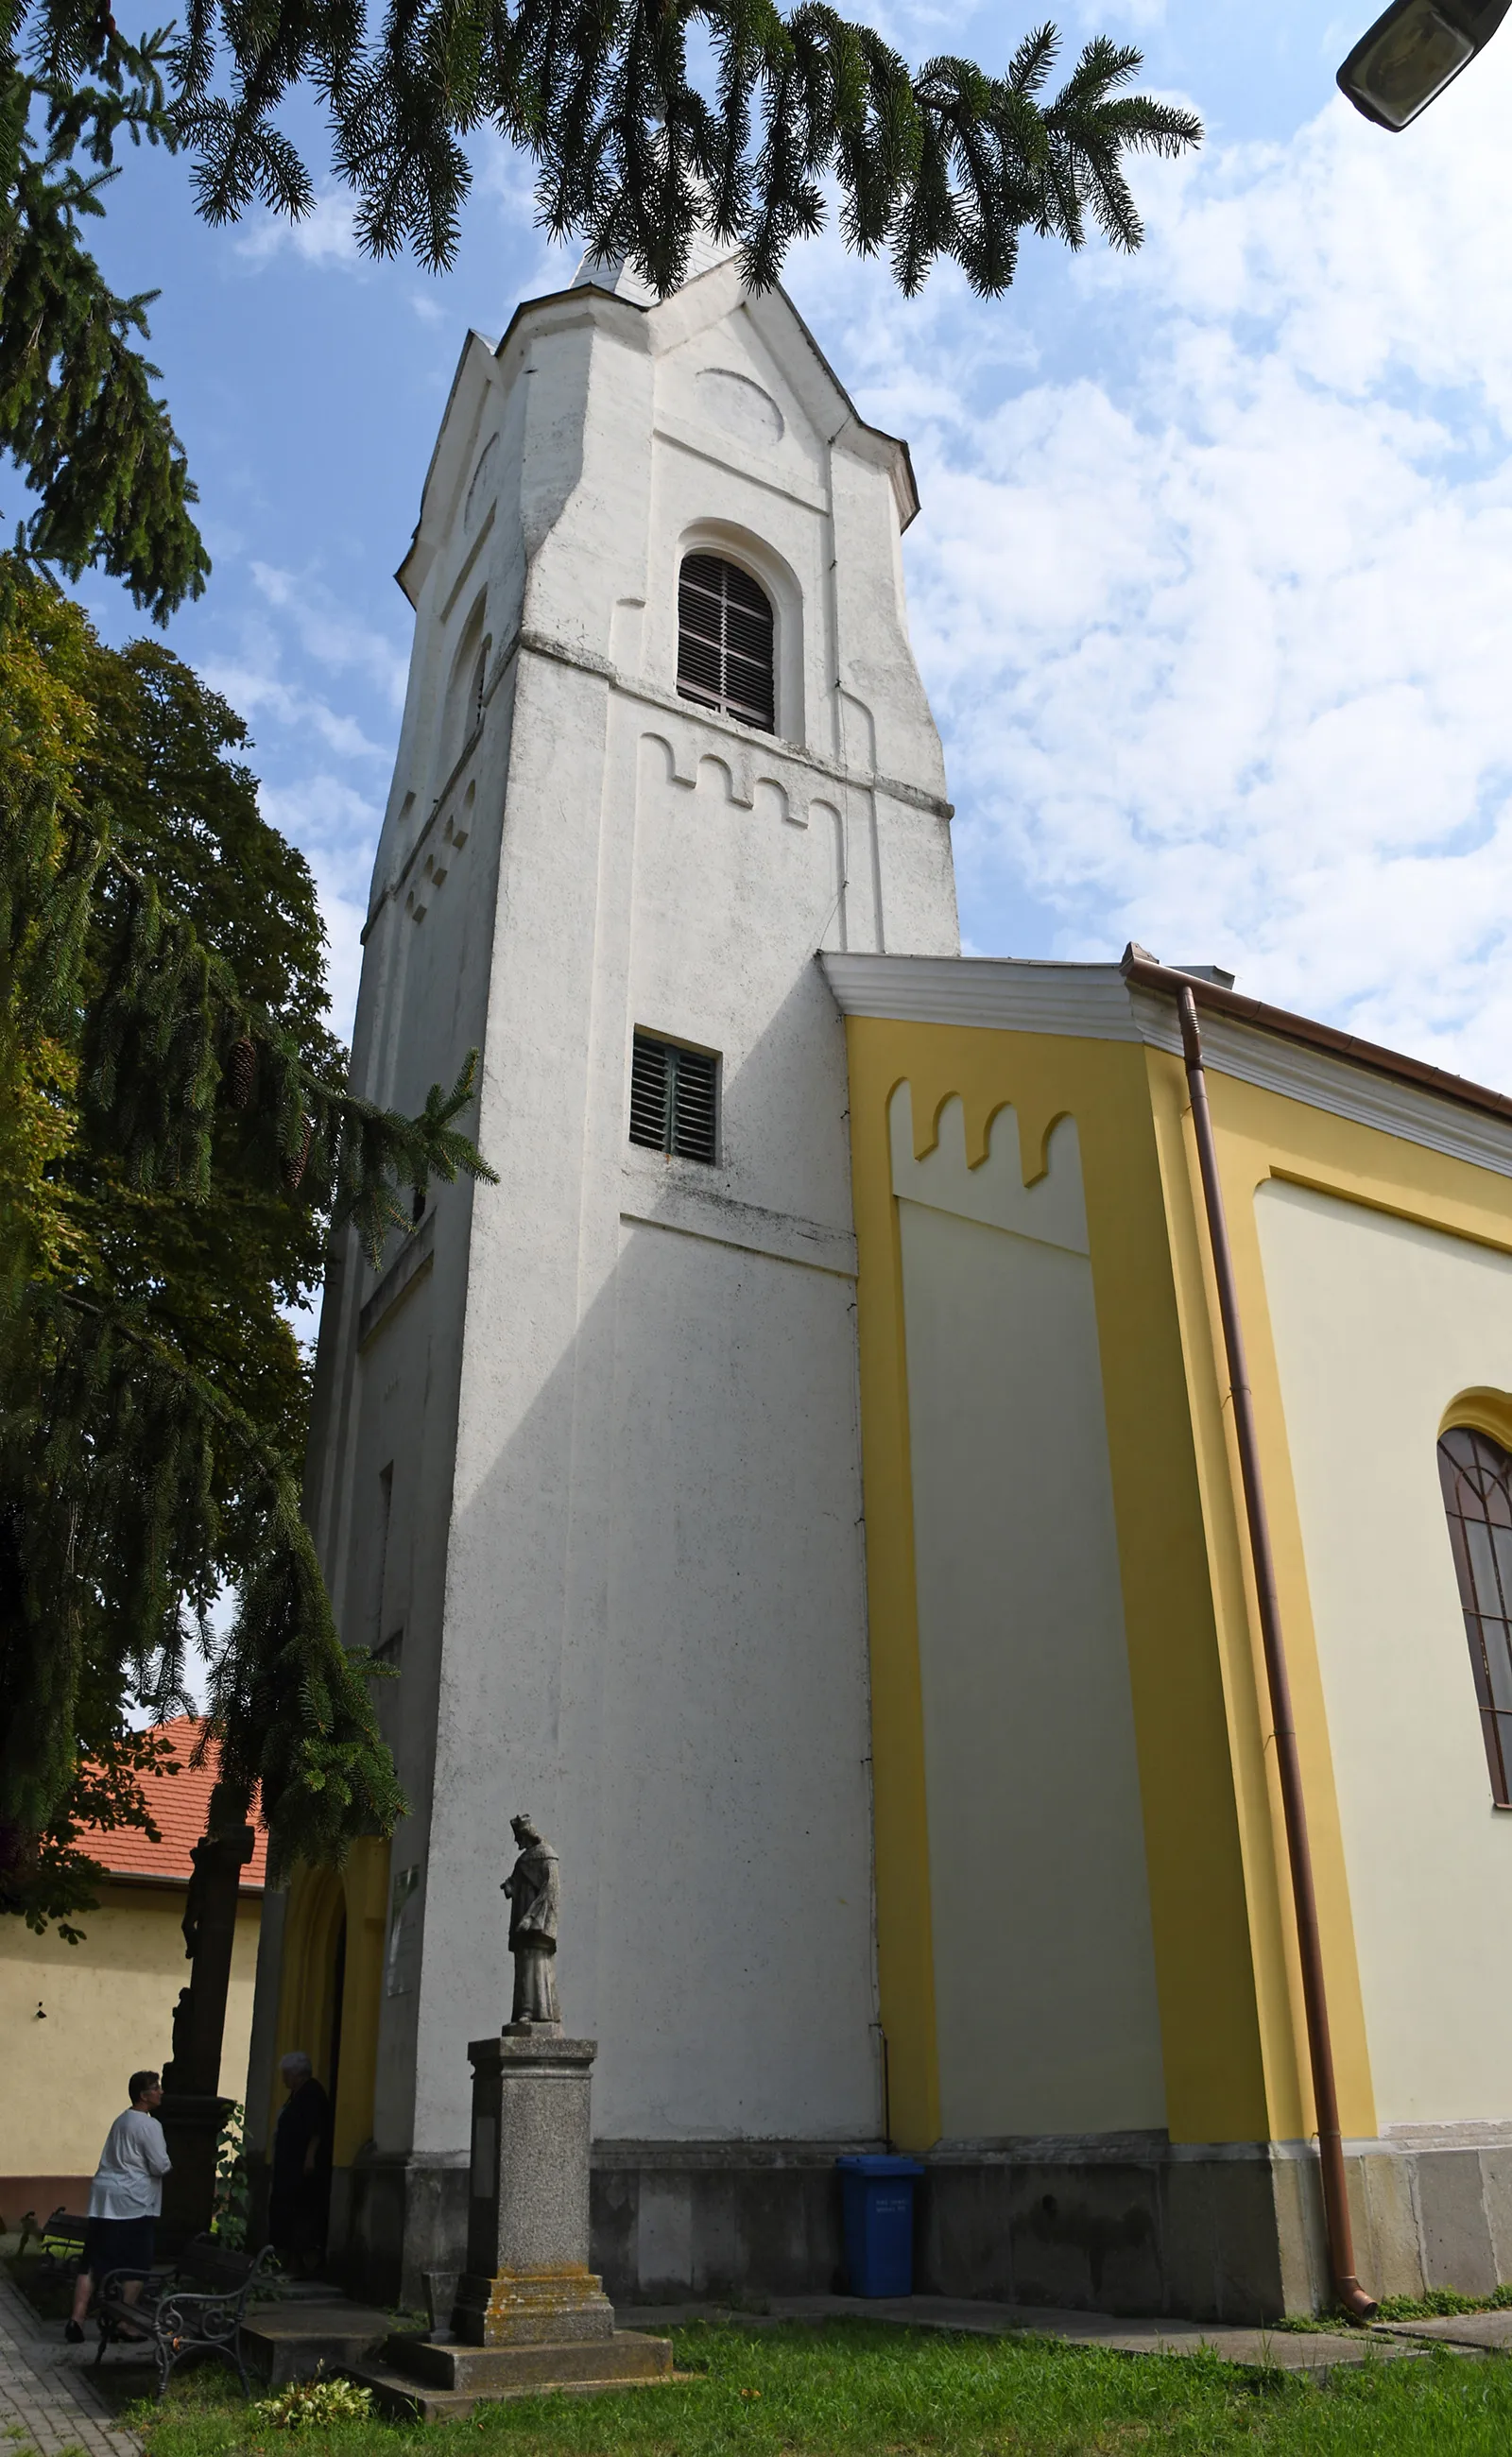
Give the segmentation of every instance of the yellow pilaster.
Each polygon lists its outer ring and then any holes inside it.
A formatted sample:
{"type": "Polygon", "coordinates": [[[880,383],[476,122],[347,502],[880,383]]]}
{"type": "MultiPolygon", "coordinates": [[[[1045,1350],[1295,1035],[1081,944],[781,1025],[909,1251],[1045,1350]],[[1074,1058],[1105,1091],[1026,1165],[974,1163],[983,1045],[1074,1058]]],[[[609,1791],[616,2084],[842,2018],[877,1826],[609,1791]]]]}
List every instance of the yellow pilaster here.
{"type": "Polygon", "coordinates": [[[342,1876],[347,1920],[340,2079],[334,2121],[334,2160],[345,2166],[373,2136],[377,2054],[383,1984],[390,1846],[375,1838],[363,1838],[354,1844],[342,1876]]]}

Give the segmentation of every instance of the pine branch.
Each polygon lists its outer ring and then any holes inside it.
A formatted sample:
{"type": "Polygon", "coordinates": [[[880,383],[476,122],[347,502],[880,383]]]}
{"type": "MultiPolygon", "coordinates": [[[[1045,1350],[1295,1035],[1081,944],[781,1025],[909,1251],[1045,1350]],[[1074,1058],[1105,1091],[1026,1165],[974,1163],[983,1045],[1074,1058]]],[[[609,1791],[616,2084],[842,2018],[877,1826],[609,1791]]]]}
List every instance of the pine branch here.
{"type": "Polygon", "coordinates": [[[364,1251],[376,1268],[392,1228],[409,1233],[414,1214],[399,1201],[400,1188],[422,1196],[433,1175],[450,1184],[460,1172],[491,1184],[496,1175],[452,1123],[473,1095],[477,1052],[468,1055],[449,1094],[435,1084],[415,1119],[382,1110],[315,1071],[267,1011],[245,1001],[230,967],[202,943],[190,923],[164,904],[154,881],[114,851],[103,865],[117,893],[107,921],[108,968],[85,1032],[82,1089],[101,1132],[124,1157],[130,1184],[180,1190],[199,1202],[209,1187],[216,1117],[222,1101],[235,1097],[233,1053],[251,1048],[252,1093],[236,1104],[267,1127],[291,1189],[332,1214],[333,1227],[354,1222],[364,1251]]]}
{"type": "MultiPolygon", "coordinates": [[[[195,0],[176,62],[176,129],[194,150],[199,208],[213,221],[234,220],[255,199],[294,217],[310,209],[314,182],[274,118],[286,97],[307,84],[327,109],[335,170],[356,196],[359,243],[381,258],[408,247],[432,269],[452,264],[470,179],[464,140],[487,123],[535,159],[539,218],[554,237],[575,234],[605,257],[625,253],[663,296],[684,278],[692,237],[700,228],[741,246],[747,279],[758,289],[776,282],[793,240],[823,225],[826,181],[837,182],[846,242],[863,254],[886,248],[904,289],[916,289],[940,257],[954,258],[984,296],[1012,282],[1023,230],[1082,245],[1088,215],[1115,245],[1137,245],[1140,230],[1120,165],[1130,152],[1182,153],[1201,139],[1194,114],[1125,91],[1140,55],[1099,37],[1086,45],[1060,93],[1047,94],[1060,40],[1049,25],[1032,31],[999,77],[963,59],[932,60],[916,73],[875,31],[813,0],[784,12],[770,0],[391,0],[370,24],[361,0],[289,0],[274,12],[241,0],[195,0]],[[689,63],[693,35],[715,62],[711,92],[689,63]]],[[[32,0],[42,21],[72,20],[87,0],[32,0]]]]}
{"type": "Polygon", "coordinates": [[[184,598],[201,593],[210,564],[189,510],[197,495],[165,405],[153,390],[160,373],[135,345],[149,335],[146,313],[155,293],[123,299],[112,292],[81,240],[81,223],[100,217],[119,138],[175,147],[179,139],[163,89],[164,36],[126,46],[95,17],[87,33],[72,10],[35,13],[32,73],[0,52],[0,447],[10,451],[40,503],[20,535],[27,552],[75,576],[92,563],[125,580],[135,602],[162,620],[184,598]],[[86,176],[72,158],[80,151],[96,168],[86,176]],[[40,117],[48,134],[39,151],[34,127],[40,117]],[[87,68],[97,71],[96,82],[79,82],[87,68]]]}
{"type": "Polygon", "coordinates": [[[54,1422],[72,1427],[78,1411],[57,1385],[69,1373],[84,1374],[94,1401],[95,1476],[108,1484],[124,1470],[133,1480],[140,1531],[139,1556],[115,1599],[138,1648],[160,1641],[187,1553],[213,1557],[217,1543],[212,1467],[215,1445],[229,1442],[241,1456],[248,1505],[259,1522],[235,1621],[212,1666],[209,1727],[219,1748],[219,1779],[247,1798],[259,1786],[275,1875],[298,1859],[339,1863],[357,1832],[389,1832],[406,1807],[366,1691],[375,1668],[364,1652],[342,1647],[293,1477],[238,1408],[191,1367],[159,1333],[122,1308],[59,1290],[36,1292],[36,1311],[52,1332],[54,1422]]]}

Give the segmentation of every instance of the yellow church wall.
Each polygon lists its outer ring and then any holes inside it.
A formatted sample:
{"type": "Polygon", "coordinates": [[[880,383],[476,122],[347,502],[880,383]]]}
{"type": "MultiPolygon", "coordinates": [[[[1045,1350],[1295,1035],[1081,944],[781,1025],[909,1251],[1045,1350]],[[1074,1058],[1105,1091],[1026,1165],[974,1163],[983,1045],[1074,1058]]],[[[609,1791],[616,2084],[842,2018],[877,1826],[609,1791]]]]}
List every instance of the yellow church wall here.
{"type": "MultiPolygon", "coordinates": [[[[1178,2142],[1263,2138],[1270,2119],[1237,1790],[1188,1387],[1187,1346],[1172,1265],[1166,1180],[1142,1045],[851,1016],[847,1022],[850,1061],[873,1698],[880,1987],[889,2050],[893,2135],[907,2146],[925,2148],[942,2135],[941,2075],[908,1406],[908,1363],[900,1228],[889,1166],[886,1105],[899,1083],[910,1084],[916,1153],[929,1151],[943,1104],[961,1098],[967,1162],[984,1160],[994,1113],[1014,1106],[1026,1178],[1044,1173],[1046,1140],[1060,1116],[1073,1116],[1080,1145],[1139,1775],[1168,2127],[1178,2142]]],[[[1074,1795],[1064,1806],[1069,1827],[1079,1815],[1074,1795]]]]}
{"type": "MultiPolygon", "coordinates": [[[[375,1837],[357,1840],[342,1871],[300,1866],[291,1880],[285,1925],[274,2063],[296,2049],[308,2054],[321,2083],[329,2088],[337,2005],[338,1952],[341,1946],[341,2024],[338,2084],[333,2118],[333,2163],[347,2166],[373,2135],[376,2066],[386,1919],[389,1846],[375,1837]]],[[[273,2134],[285,2095],[276,2076],[270,2096],[265,2151],[271,2156],[273,2134]]]]}
{"type": "MultiPolygon", "coordinates": [[[[1493,1807],[1436,1463],[1440,1425],[1484,1414],[1453,1406],[1458,1394],[1487,1384],[1512,1391],[1512,1254],[1272,1175],[1256,1192],[1258,1224],[1334,1758],[1377,2110],[1382,2124],[1434,2124],[1512,2116],[1506,2041],[1512,2034],[1512,1966],[1500,1949],[1512,1876],[1512,1818],[1493,1807]]],[[[1512,1244],[1512,1199],[1502,1232],[1512,1244]]]]}
{"type": "MultiPolygon", "coordinates": [[[[126,2084],[133,2070],[162,2067],[171,2054],[172,2018],[178,1992],[191,1974],[180,1930],[185,1895],[178,1888],[112,1885],[102,1890],[98,1909],[78,1916],[84,1941],[70,1947],[53,1929],[37,1937],[16,1917],[0,1922],[0,2034],[6,2087],[0,2097],[0,2177],[86,2178],[93,2174],[108,2127],[127,2104],[126,2084]]],[[[220,2075],[220,2091],[239,2102],[245,2094],[260,1901],[253,1896],[239,1903],[220,2075]]],[[[0,2211],[12,2224],[19,2216],[0,2199],[0,2211]]]]}
{"type": "Polygon", "coordinates": [[[928,1795],[942,2133],[949,2140],[1162,2129],[1167,2115],[1130,1691],[1095,1308],[1075,1120],[1063,1117],[1047,1140],[1046,1171],[1025,1187],[1014,1111],[998,1110],[985,1161],[967,1169],[960,1101],[946,1103],[930,1154],[916,1159],[907,1084],[891,1100],[894,1193],[898,1194],[905,1308],[921,1678],[928,1795]]]}
{"type": "MultiPolygon", "coordinates": [[[[1415,1957],[1380,1872],[1394,1855],[1377,1848],[1388,1824],[1397,1848],[1417,1860],[1419,1825],[1443,1828],[1415,1770],[1382,1764],[1376,1713],[1360,1711],[1359,1649],[1371,1650],[1350,1598],[1370,1560],[1377,1588],[1391,1591],[1398,1555],[1408,1589],[1440,1546],[1457,1645],[1465,1654],[1433,1456],[1443,1410],[1458,1390],[1491,1378],[1492,1326],[1481,1323],[1481,1369],[1456,1381],[1445,1310],[1443,1379],[1455,1384],[1433,1408],[1425,1462],[1407,1427],[1425,1401],[1409,1381],[1410,1338],[1370,1289],[1386,1223],[1410,1223],[1471,1252],[1512,1249],[1512,1185],[1494,1172],[1325,1108],[1209,1068],[1209,1084],[1250,1362],[1308,1809],[1343,2132],[1369,2138],[1382,2122],[1451,2121],[1468,2084],[1411,2047],[1397,2013],[1411,1998],[1419,2034],[1447,2030],[1443,2003],[1413,1995],[1415,1957]],[[1331,1313],[1294,1253],[1303,1232],[1276,1228],[1278,1191],[1288,1186],[1334,1198],[1347,1219],[1362,1284],[1342,1273],[1331,1313]],[[1404,1475],[1418,1492],[1417,1516],[1370,1499],[1364,1456],[1346,1516],[1318,1460],[1346,1426],[1379,1455],[1383,1478],[1404,1475]],[[1357,1303],[1373,1313],[1373,1368],[1348,1382],[1337,1352],[1298,1334],[1299,1305],[1322,1309],[1314,1321],[1350,1319],[1357,1303]],[[1399,1347],[1405,1385],[1389,1408],[1372,1387],[1399,1347]],[[1433,2115],[1402,2116],[1414,2095],[1433,2115]],[[1421,1519],[1425,1489],[1438,1518],[1421,1519]]],[[[1146,1055],[1170,1197],[1172,1244],[1229,1695],[1272,2130],[1278,2138],[1308,2134],[1315,2122],[1264,1672],[1241,1527],[1237,1461],[1224,1391],[1215,1297],[1198,1220],[1200,1194],[1183,1069],[1178,1059],[1150,1049],[1146,1055]]],[[[1480,1771],[1464,1809],[1500,1861],[1467,1663],[1445,1660],[1440,1641],[1434,1680],[1438,1715],[1450,1722],[1468,1692],[1470,1745],[1480,1771]]],[[[1430,1383],[1437,1321],[1423,1320],[1420,1366],[1430,1383]]],[[[1459,1859],[1423,1849],[1452,1891],[1459,1859]]],[[[1502,2112],[1497,2099],[1470,2110],[1478,2118],[1502,2112]]],[[[1455,1928],[1455,1911],[1442,1902],[1437,1916],[1455,1928]]],[[[1473,1854],[1462,1872],[1475,1893],[1473,1854]]]]}

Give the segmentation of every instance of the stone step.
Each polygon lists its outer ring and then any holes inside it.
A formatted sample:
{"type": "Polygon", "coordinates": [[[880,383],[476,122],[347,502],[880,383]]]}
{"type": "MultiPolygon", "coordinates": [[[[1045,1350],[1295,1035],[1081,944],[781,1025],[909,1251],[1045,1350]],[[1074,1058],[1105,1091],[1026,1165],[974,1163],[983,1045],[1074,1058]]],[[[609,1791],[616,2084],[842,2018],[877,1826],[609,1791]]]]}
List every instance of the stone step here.
{"type": "Polygon", "coordinates": [[[593,2394],[653,2385],[673,2378],[672,2341],[633,2331],[617,2331],[609,2339],[490,2348],[390,2336],[378,2360],[346,2365],[350,2377],[372,2390],[376,2408],[389,2417],[435,2421],[467,2419],[477,2405],[549,2393],[593,2394]]]}
{"type": "Polygon", "coordinates": [[[247,2365],[274,2388],[324,2372],[346,2371],[378,2352],[394,2328],[392,2314],[335,2299],[322,2303],[311,2301],[249,2307],[242,2325],[242,2347],[247,2365]]]}

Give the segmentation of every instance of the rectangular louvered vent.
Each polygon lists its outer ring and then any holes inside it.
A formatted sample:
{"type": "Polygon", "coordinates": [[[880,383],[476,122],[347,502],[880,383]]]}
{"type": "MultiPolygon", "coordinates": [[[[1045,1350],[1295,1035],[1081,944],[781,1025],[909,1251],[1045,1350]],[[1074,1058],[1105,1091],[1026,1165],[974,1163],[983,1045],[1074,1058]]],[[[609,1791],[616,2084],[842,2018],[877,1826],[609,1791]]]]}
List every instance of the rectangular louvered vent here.
{"type": "Polygon", "coordinates": [[[630,1141],[673,1156],[712,1164],[717,1161],[718,1090],[718,1058],[714,1054],[665,1043],[637,1032],[633,1037],[631,1099],[630,1141]]]}

